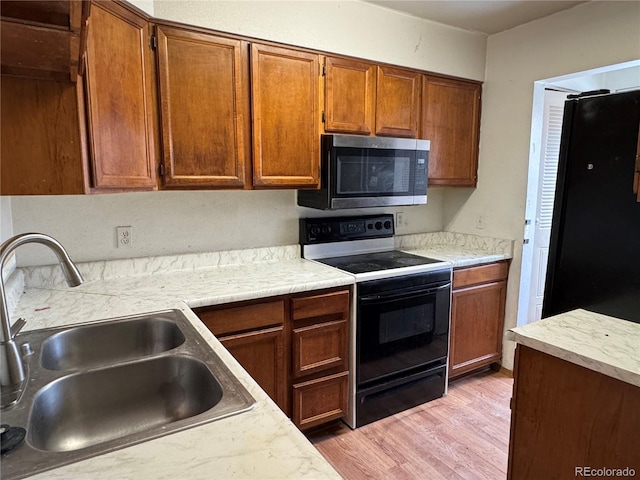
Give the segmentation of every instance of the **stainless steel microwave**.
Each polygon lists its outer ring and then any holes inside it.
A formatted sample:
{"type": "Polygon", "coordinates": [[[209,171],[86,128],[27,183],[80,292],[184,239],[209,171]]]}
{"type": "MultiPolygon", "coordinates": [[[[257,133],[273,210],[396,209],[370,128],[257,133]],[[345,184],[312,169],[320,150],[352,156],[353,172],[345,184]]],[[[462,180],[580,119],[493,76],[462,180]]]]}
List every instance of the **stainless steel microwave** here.
{"type": "Polygon", "coordinates": [[[427,200],[427,181],[430,141],[403,138],[369,137],[349,135],[322,135],[321,177],[320,190],[298,190],[298,205],[322,210],[425,204],[427,200]]]}

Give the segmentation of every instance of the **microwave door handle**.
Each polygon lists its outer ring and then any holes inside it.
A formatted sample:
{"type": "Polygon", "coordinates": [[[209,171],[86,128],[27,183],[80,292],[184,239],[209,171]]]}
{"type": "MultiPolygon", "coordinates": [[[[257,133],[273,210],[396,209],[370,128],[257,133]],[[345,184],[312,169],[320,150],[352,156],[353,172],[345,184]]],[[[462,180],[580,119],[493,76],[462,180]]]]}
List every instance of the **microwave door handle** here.
{"type": "Polygon", "coordinates": [[[439,291],[450,288],[450,283],[446,283],[446,284],[431,288],[389,294],[375,295],[370,295],[359,298],[362,303],[384,303],[401,299],[410,299],[438,292],[439,291]]]}

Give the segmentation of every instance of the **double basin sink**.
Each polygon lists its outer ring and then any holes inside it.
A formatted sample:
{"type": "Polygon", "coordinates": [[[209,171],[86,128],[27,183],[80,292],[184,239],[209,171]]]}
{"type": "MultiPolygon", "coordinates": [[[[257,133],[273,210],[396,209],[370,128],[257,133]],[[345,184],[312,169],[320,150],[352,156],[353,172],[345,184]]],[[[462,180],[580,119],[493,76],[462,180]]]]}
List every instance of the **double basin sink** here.
{"type": "Polygon", "coordinates": [[[0,412],[2,424],[26,429],[26,437],[22,444],[2,456],[2,477],[7,480],[19,478],[154,438],[249,410],[255,401],[182,313],[178,309],[68,327],[32,331],[18,335],[16,339],[23,347],[29,379],[18,402],[0,412]]]}

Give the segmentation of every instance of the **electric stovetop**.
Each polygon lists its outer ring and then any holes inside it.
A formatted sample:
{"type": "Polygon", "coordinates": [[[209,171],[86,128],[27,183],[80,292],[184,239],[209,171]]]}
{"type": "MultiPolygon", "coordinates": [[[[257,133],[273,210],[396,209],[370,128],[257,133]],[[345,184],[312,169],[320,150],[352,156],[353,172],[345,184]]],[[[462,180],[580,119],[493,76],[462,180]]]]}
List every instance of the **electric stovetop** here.
{"type": "Polygon", "coordinates": [[[396,250],[391,251],[341,256],[337,257],[319,258],[317,261],[334,267],[353,274],[357,274],[381,271],[407,267],[426,265],[434,263],[441,263],[443,261],[411,254],[396,250]]]}

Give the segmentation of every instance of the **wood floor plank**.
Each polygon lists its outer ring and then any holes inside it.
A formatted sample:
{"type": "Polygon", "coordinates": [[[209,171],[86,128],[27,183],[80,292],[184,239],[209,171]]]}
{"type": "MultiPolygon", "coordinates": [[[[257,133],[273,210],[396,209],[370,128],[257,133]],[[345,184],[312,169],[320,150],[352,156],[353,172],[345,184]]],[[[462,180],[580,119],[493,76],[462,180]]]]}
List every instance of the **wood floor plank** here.
{"type": "Polygon", "coordinates": [[[497,480],[506,478],[510,417],[510,402],[514,380],[504,373],[490,371],[457,380],[451,385],[447,396],[354,430],[341,423],[327,430],[308,434],[309,438],[320,452],[346,480],[383,479],[411,480],[416,479],[445,480],[497,480]]]}

